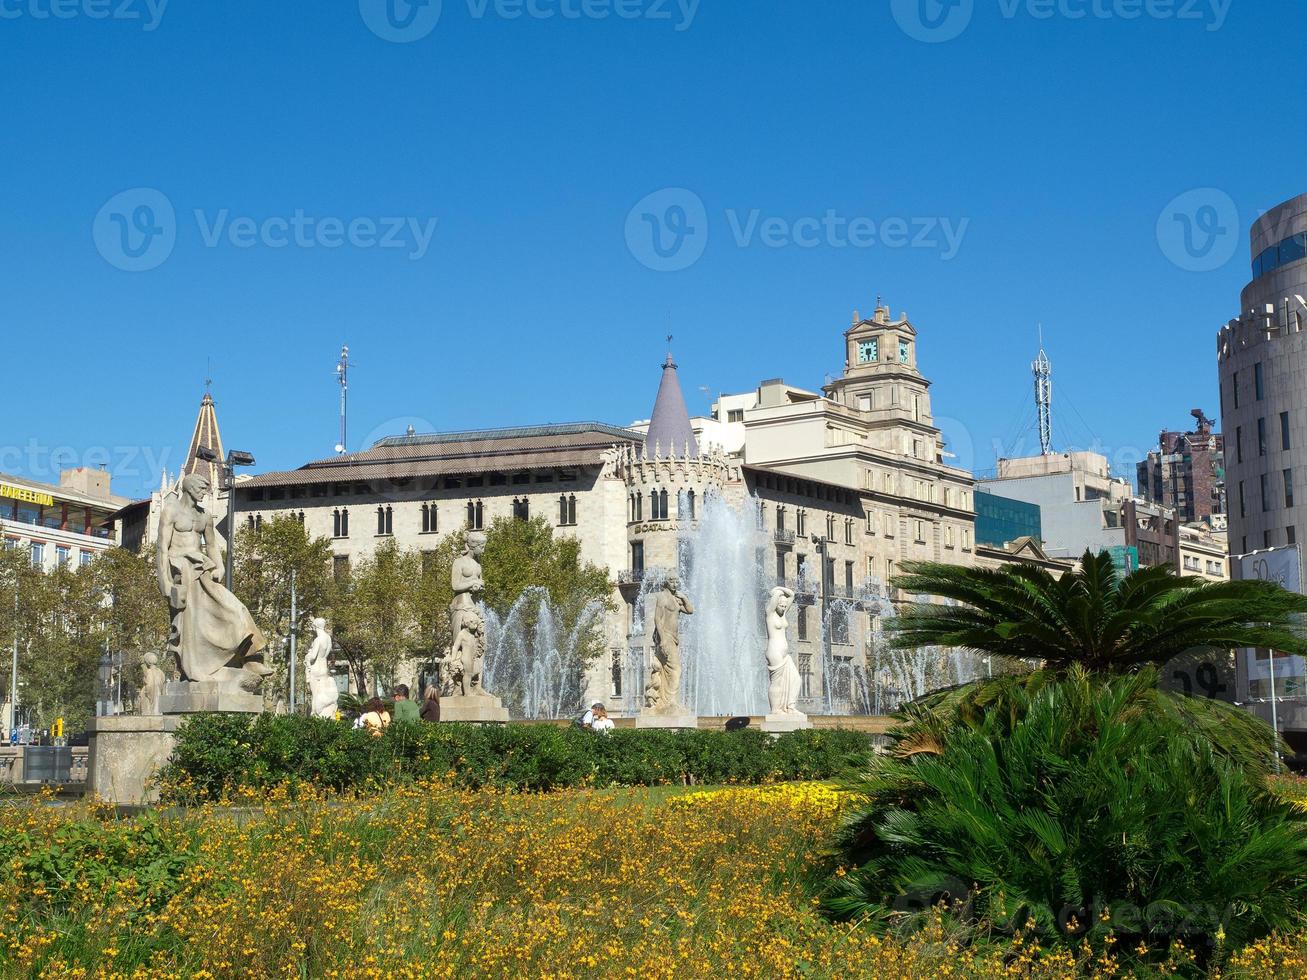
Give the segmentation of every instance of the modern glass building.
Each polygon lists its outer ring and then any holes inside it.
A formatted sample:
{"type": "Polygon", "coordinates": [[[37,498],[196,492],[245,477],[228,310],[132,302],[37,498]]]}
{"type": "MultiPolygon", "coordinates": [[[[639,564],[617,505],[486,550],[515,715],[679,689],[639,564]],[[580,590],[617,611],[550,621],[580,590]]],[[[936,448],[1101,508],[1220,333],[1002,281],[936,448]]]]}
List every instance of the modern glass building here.
{"type": "Polygon", "coordinates": [[[1030,537],[1042,543],[1041,511],[1039,505],[983,491],[977,487],[973,498],[975,510],[975,536],[978,544],[1000,547],[1021,537],[1030,537]]]}

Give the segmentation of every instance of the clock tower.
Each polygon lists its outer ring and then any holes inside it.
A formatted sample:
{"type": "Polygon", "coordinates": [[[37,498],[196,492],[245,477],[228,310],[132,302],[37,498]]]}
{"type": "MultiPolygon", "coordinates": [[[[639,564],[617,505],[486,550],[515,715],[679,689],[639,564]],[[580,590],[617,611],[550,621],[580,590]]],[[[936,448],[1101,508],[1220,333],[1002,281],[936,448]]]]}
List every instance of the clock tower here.
{"type": "Polygon", "coordinates": [[[862,318],[855,312],[852,325],[845,333],[845,362],[843,376],[830,382],[823,390],[831,400],[878,419],[894,419],[918,423],[930,428],[932,421],[928,382],[917,369],[917,332],[904,313],[896,320],[891,320],[888,306],[878,305],[871,319],[862,318]]]}

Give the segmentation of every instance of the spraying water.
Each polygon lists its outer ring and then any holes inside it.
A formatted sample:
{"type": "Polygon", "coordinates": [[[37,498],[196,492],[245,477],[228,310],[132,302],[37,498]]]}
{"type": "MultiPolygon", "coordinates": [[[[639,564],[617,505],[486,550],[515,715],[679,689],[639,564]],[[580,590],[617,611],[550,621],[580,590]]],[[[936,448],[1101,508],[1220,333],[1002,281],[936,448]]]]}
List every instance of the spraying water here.
{"type": "Polygon", "coordinates": [[[564,635],[560,628],[563,618],[544,588],[536,586],[525,589],[502,619],[492,610],[486,610],[486,637],[485,682],[487,690],[501,698],[512,718],[536,720],[572,717],[581,712],[584,693],[584,662],[586,634],[597,625],[603,610],[602,602],[594,599],[583,608],[570,629],[564,635]]]}

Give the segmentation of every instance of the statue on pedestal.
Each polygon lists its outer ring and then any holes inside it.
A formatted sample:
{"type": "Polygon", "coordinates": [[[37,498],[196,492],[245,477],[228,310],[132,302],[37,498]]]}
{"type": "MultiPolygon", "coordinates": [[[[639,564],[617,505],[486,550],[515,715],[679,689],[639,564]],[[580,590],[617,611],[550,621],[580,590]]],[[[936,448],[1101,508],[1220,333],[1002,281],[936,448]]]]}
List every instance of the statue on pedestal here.
{"type": "Polygon", "coordinates": [[[168,651],[176,659],[183,683],[212,682],[222,688],[255,693],[271,670],[262,662],[266,641],[246,607],[223,585],[223,564],[213,517],[201,505],[210,491],[209,481],[201,474],[188,474],[181,482],[178,496],[167,500],[162,510],[157,541],[157,579],[160,590],[169,603],[171,620],[168,651]]]}
{"type": "Polygon", "coordinates": [[[451,582],[453,597],[450,607],[450,623],[451,633],[456,642],[461,630],[461,621],[465,614],[476,611],[479,596],[484,590],[483,574],[480,559],[484,551],[486,540],[485,535],[479,532],[470,532],[467,536],[462,554],[454,560],[451,569],[451,582]]]}
{"type": "Polygon", "coordinates": [[[160,656],[153,651],[147,651],[142,658],[142,682],[138,696],[138,715],[159,715],[159,699],[163,692],[166,679],[164,672],[160,666],[160,656]]]}
{"type": "Polygon", "coordinates": [[[329,659],[333,641],[326,629],[325,618],[317,617],[312,620],[315,636],[305,655],[305,670],[311,699],[310,708],[312,716],[334,720],[337,710],[339,691],[336,683],[330,672],[329,659]]]}
{"type": "Polygon", "coordinates": [[[444,656],[437,658],[437,664],[449,666],[450,694],[457,696],[483,696],[487,695],[482,683],[485,648],[484,620],[476,608],[463,613],[460,619],[460,628],[452,647],[444,656]]]}
{"type": "Polygon", "coordinates": [[[653,644],[654,660],[645,693],[646,708],[655,713],[681,713],[686,711],[679,701],[679,694],[682,666],[680,643],[680,615],[692,615],[694,610],[690,600],[680,590],[680,579],[669,575],[655,602],[653,644]]]}
{"type": "Polygon", "coordinates": [[[766,604],[766,625],[768,637],[766,651],[766,659],[769,676],[768,694],[769,704],[769,716],[786,715],[803,716],[802,712],[796,707],[801,691],[801,677],[788,645],[786,615],[795,597],[794,591],[780,586],[772,589],[766,604]]]}

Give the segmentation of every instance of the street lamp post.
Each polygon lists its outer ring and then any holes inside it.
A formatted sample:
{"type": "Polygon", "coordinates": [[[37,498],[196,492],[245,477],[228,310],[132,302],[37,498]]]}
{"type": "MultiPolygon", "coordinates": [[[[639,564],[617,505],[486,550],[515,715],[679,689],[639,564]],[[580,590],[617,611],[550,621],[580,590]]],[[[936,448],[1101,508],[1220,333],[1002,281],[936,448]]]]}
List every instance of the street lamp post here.
{"type": "Polygon", "coordinates": [[[828,542],[826,538],[814,534],[809,537],[817,552],[820,564],[819,570],[821,587],[820,606],[823,650],[823,685],[826,692],[830,710],[834,708],[834,694],[831,688],[831,679],[828,674],[832,664],[831,641],[831,624],[829,620],[829,599],[830,585],[828,577],[828,542]]]}
{"type": "Polygon", "coordinates": [[[225,560],[225,584],[228,590],[232,590],[235,527],[234,502],[235,479],[235,467],[240,466],[248,467],[255,465],[255,459],[250,453],[237,450],[230,450],[225,461],[220,458],[216,452],[205,446],[199,446],[195,452],[198,459],[216,464],[221,475],[222,488],[228,492],[227,511],[227,546],[225,560]]]}

